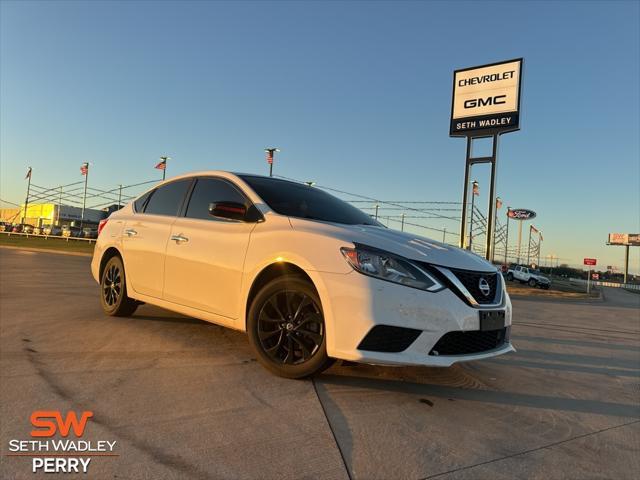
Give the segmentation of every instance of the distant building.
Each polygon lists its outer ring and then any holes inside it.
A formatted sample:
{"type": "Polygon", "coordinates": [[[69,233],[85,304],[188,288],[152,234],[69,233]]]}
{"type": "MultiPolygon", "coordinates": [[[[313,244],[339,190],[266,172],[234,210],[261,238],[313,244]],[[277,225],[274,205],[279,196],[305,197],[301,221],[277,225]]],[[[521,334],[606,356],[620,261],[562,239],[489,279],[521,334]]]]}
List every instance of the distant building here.
{"type": "MultiPolygon", "coordinates": [[[[75,225],[80,223],[82,216],[82,208],[73,206],[50,203],[38,204],[28,204],[26,216],[24,210],[24,205],[20,208],[0,209],[0,221],[12,223],[20,223],[25,216],[24,223],[40,227],[44,225],[55,225],[60,226],[72,224],[75,225]]],[[[93,209],[86,208],[84,214],[84,224],[89,225],[98,224],[100,220],[107,217],[112,211],[93,209]]],[[[117,209],[117,204],[108,208],[113,208],[117,209]]]]}

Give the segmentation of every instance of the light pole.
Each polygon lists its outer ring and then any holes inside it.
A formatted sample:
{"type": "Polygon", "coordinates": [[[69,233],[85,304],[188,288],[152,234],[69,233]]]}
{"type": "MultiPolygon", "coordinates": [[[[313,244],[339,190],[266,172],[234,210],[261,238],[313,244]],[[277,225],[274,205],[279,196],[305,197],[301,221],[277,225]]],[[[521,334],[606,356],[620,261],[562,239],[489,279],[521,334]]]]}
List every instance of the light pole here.
{"type": "Polygon", "coordinates": [[[447,230],[446,225],[443,229],[443,243],[446,243],[446,236],[447,230]]]}
{"type": "Polygon", "coordinates": [[[275,152],[279,152],[281,151],[277,148],[273,147],[274,148],[265,148],[267,163],[269,164],[269,176],[272,177],[273,175],[273,170],[274,156],[275,152]]]}
{"type": "Polygon", "coordinates": [[[379,206],[377,203],[375,206],[375,219],[378,220],[378,214],[379,206]]]}
{"type": "Polygon", "coordinates": [[[401,215],[401,229],[402,233],[404,231],[404,227],[405,215],[403,212],[401,215]]]}
{"type": "Polygon", "coordinates": [[[472,247],[473,233],[474,207],[475,201],[475,196],[479,195],[479,184],[475,179],[472,183],[472,190],[471,213],[470,223],[469,238],[469,243],[468,248],[471,252],[472,247]]]}

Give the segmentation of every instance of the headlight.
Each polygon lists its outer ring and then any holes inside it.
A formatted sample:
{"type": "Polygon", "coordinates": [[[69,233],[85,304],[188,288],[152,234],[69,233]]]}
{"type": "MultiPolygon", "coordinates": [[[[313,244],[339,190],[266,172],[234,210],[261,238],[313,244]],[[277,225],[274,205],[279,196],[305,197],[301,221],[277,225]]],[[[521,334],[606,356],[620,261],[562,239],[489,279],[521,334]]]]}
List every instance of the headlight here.
{"type": "Polygon", "coordinates": [[[344,247],[340,250],[348,262],[354,269],[363,274],[367,275],[387,281],[419,289],[433,292],[438,291],[444,288],[436,279],[419,266],[408,260],[383,251],[369,250],[362,248],[348,248],[344,247]]]}

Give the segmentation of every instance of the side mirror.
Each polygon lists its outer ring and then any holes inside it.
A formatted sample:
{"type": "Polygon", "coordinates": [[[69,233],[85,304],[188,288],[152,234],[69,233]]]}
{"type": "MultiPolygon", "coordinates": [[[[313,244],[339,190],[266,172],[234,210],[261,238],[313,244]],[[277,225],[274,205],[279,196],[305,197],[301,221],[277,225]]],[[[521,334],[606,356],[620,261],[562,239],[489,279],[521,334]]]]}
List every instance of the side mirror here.
{"type": "Polygon", "coordinates": [[[246,221],[247,208],[244,204],[233,202],[218,202],[209,204],[209,214],[214,217],[233,220],[246,221]]]}

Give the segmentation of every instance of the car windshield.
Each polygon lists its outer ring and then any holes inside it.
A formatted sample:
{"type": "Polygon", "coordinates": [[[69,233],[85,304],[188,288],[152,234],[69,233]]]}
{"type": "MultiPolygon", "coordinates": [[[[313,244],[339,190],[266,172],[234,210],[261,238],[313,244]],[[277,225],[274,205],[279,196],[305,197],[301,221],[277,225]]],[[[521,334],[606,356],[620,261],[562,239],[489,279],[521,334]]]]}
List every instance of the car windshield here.
{"type": "Polygon", "coordinates": [[[356,224],[382,226],[381,224],[359,209],[317,188],[310,186],[273,178],[245,175],[239,176],[265,201],[270,208],[281,215],[343,224],[356,225],[356,224]]]}

